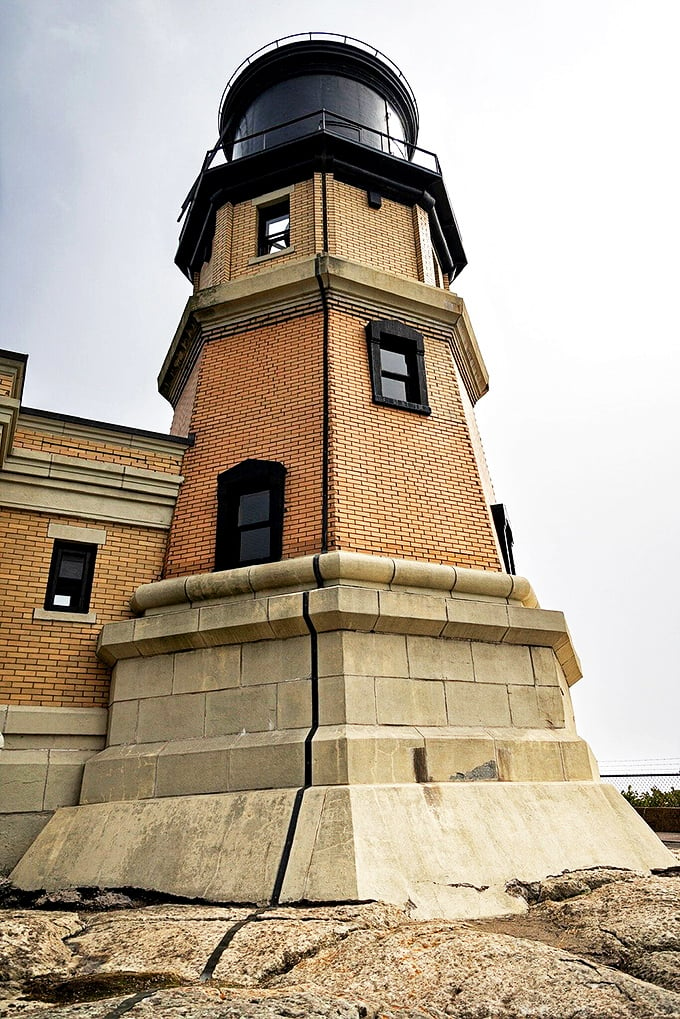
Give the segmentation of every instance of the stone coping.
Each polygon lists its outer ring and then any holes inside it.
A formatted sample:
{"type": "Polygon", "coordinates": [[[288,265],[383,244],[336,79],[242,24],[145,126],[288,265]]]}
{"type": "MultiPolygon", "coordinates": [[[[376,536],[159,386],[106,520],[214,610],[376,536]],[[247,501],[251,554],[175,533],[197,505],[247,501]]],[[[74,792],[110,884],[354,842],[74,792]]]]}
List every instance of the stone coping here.
{"type": "Polygon", "coordinates": [[[465,570],[449,566],[338,552],[236,570],[176,578],[139,587],[130,604],[143,617],[105,625],[101,632],[96,653],[109,667],[124,659],[161,655],[195,649],[306,635],[340,630],[427,635],[434,637],[553,648],[570,686],[583,674],[562,612],[539,609],[528,581],[507,574],[465,570]]]}
{"type": "Polygon", "coordinates": [[[0,706],[0,733],[11,734],[34,735],[54,734],[80,736],[102,736],[106,734],[108,713],[106,708],[76,708],[10,704],[0,706]]]}
{"type": "Polygon", "coordinates": [[[140,614],[154,609],[241,596],[258,596],[296,590],[305,590],[340,583],[350,586],[368,586],[380,589],[407,589],[440,595],[465,595],[519,602],[526,608],[538,608],[538,602],[529,581],[523,577],[413,560],[406,560],[349,552],[336,551],[329,553],[213,573],[174,578],[140,586],[133,595],[130,604],[131,609],[140,614]]]}

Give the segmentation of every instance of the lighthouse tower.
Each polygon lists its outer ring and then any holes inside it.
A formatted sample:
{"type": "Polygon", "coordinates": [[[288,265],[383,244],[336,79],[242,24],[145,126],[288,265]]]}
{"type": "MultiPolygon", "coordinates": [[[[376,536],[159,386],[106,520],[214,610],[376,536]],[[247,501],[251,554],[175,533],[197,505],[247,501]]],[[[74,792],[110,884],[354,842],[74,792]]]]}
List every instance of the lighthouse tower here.
{"type": "Polygon", "coordinates": [[[514,575],[511,531],[492,491],[474,419],[474,405],[486,393],[488,377],[463,301],[449,289],[467,262],[437,156],[418,147],[417,101],[401,72],[381,53],[347,37],[308,35],[278,42],[249,57],[229,81],[219,110],[219,136],[188,196],[176,263],[194,287],[158,379],[174,410],[172,433],[190,440],[165,555],[164,579],[138,588],[131,601],[137,618],[104,626],[97,651],[113,675],[107,748],[86,763],[79,807],[59,809],[12,875],[24,887],[76,885],[134,886],[231,902],[374,900],[408,903],[417,916],[477,916],[521,909],[504,888],[510,879],[536,880],[562,869],[603,865],[640,868],[669,865],[670,855],[617,793],[599,782],[594,758],[576,732],[568,688],[582,675],[563,615],[539,607],[528,580],[514,575]]]}

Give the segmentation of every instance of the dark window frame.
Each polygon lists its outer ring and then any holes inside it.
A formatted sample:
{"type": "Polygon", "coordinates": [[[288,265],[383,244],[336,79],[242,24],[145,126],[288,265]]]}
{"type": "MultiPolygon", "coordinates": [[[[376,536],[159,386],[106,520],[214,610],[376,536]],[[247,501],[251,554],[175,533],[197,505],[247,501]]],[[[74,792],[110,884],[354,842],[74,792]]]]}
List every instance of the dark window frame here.
{"type": "Polygon", "coordinates": [[[366,326],[366,330],[373,399],[374,403],[425,415],[431,414],[428,398],[424,353],[424,338],[418,331],[398,321],[381,319],[370,321],[366,326]],[[381,355],[383,351],[396,353],[405,359],[406,372],[389,371],[381,355]],[[399,383],[403,380],[407,399],[398,399],[385,393],[390,381],[399,383]]]}
{"type": "Polygon", "coordinates": [[[55,539],[53,544],[52,555],[44,603],[44,609],[48,611],[84,614],[89,612],[98,544],[55,539]],[[82,577],[70,578],[63,576],[64,559],[70,554],[83,557],[82,577]],[[69,605],[56,604],[56,598],[68,596],[73,600],[69,605]]]}
{"type": "Polygon", "coordinates": [[[514,543],[512,530],[505,506],[504,504],[499,503],[497,504],[492,504],[490,508],[495,529],[502,556],[504,566],[507,573],[511,575],[516,575],[513,547],[514,543]]]}
{"type": "Polygon", "coordinates": [[[257,256],[274,255],[290,248],[290,197],[286,197],[275,202],[257,206],[257,224],[258,228],[257,251],[257,256]],[[287,218],[287,228],[271,236],[268,232],[268,226],[273,220],[287,218]],[[283,246],[279,247],[272,246],[281,241],[283,242],[283,246]]]}
{"type": "Polygon", "coordinates": [[[217,481],[217,519],[215,553],[215,571],[230,569],[279,561],[282,555],[285,483],[286,469],[281,462],[248,459],[219,474],[217,481]],[[240,522],[241,498],[265,491],[269,492],[269,516],[256,521],[240,522]],[[269,553],[265,556],[246,558],[242,556],[242,534],[261,528],[269,528],[269,553]]]}

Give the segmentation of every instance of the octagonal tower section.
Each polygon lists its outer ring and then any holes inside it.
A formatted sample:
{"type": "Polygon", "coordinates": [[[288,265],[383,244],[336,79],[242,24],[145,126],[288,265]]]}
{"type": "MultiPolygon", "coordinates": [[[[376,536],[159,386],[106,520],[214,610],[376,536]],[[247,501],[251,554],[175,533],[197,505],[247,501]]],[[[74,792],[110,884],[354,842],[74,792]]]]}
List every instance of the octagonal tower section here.
{"type": "Polygon", "coordinates": [[[491,490],[472,407],[487,390],[487,375],[463,301],[449,289],[467,261],[436,156],[418,147],[416,101],[401,72],[377,50],[344,38],[310,36],[278,42],[246,60],[224,91],[218,136],[188,197],[176,261],[194,287],[159,377],[160,390],[175,407],[173,432],[190,438],[161,581],[138,588],[131,602],[139,618],[103,628],[98,655],[114,672],[106,749],[86,764],[79,808],[58,812],[12,875],[21,887],[130,886],[225,902],[327,902],[381,899],[407,906],[415,916],[473,916],[522,911],[527,905],[505,889],[511,879],[534,881],[569,867],[670,867],[674,859],[621,796],[598,781],[596,762],[575,729],[569,689],[582,673],[562,613],[539,608],[529,582],[514,574],[509,524],[491,490]]]}

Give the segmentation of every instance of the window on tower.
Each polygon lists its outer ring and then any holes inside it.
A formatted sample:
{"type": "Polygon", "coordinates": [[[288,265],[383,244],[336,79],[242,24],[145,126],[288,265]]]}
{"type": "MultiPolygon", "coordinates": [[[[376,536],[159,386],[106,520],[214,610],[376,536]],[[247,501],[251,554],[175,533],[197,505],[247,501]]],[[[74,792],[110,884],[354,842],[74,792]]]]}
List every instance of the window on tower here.
{"type": "Polygon", "coordinates": [[[374,402],[423,414],[430,414],[424,362],[424,344],[422,334],[398,321],[388,320],[375,320],[368,323],[366,328],[373,395],[374,402]]]}
{"type": "Polygon", "coordinates": [[[273,254],[287,249],[290,245],[290,199],[286,198],[274,204],[258,207],[258,256],[273,254]]]}
{"type": "Polygon", "coordinates": [[[75,613],[88,613],[93,579],[97,545],[55,540],[53,550],[44,605],[45,610],[75,613]]]}
{"type": "Polygon", "coordinates": [[[247,460],[218,475],[217,518],[215,570],[221,570],[276,561],[281,558],[283,529],[285,469],[283,464],[273,461],[247,460]]]}

